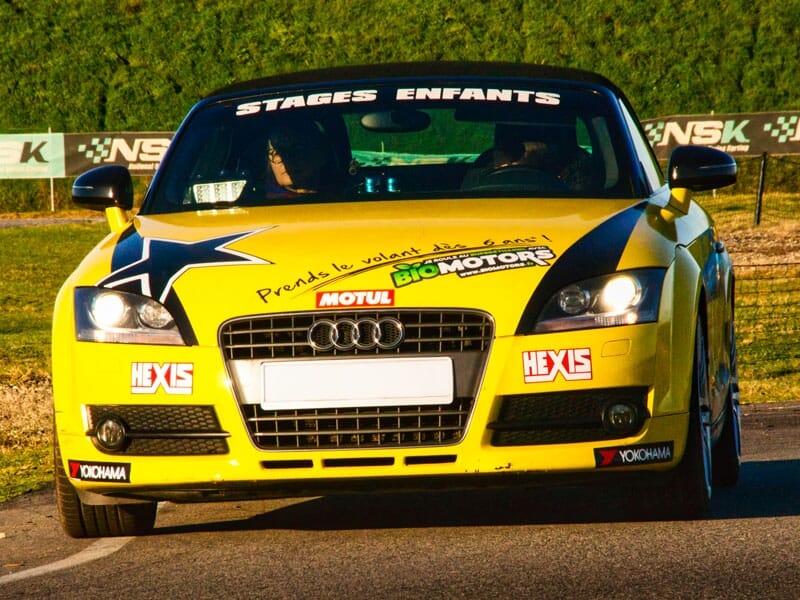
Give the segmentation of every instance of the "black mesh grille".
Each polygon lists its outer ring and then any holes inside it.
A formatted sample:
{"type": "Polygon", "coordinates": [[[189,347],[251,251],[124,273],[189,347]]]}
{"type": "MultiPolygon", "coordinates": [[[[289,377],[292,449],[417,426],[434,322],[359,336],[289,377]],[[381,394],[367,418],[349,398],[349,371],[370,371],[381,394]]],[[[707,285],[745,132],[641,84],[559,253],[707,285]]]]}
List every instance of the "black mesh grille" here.
{"type": "Polygon", "coordinates": [[[142,438],[132,439],[122,454],[145,456],[177,456],[200,455],[215,455],[228,453],[227,439],[217,438],[186,438],[170,437],[168,438],[142,438]]]}
{"type": "Polygon", "coordinates": [[[193,432],[220,432],[220,426],[213,407],[205,405],[92,405],[87,407],[91,430],[99,421],[112,416],[122,419],[131,431],[168,432],[188,431],[193,432]]]}
{"type": "Polygon", "coordinates": [[[493,429],[492,444],[496,446],[535,445],[608,440],[628,436],[606,430],[603,423],[603,415],[607,406],[616,403],[626,403],[636,407],[640,427],[647,415],[646,403],[648,389],[644,387],[632,387],[535,394],[512,395],[503,397],[498,420],[488,426],[493,429]]]}
{"type": "Polygon", "coordinates": [[[223,454],[228,452],[227,438],[228,434],[222,430],[213,407],[202,405],[89,405],[87,409],[89,429],[88,434],[93,436],[96,425],[106,419],[113,418],[122,421],[126,428],[128,443],[121,449],[113,452],[97,444],[100,450],[107,453],[133,455],[190,455],[223,454]]]}
{"type": "Polygon", "coordinates": [[[266,411],[257,402],[239,403],[253,443],[263,449],[365,448],[449,445],[462,439],[472,410],[493,335],[493,323],[490,316],[484,313],[447,310],[443,311],[355,311],[261,316],[231,321],[221,328],[220,337],[223,354],[229,361],[248,360],[327,358],[335,356],[382,356],[413,355],[448,356],[452,358],[455,372],[456,397],[451,405],[437,406],[416,405],[412,406],[266,411]],[[396,348],[389,350],[383,348],[317,351],[308,342],[308,330],[316,320],[379,319],[387,317],[399,320],[404,328],[403,342],[396,348]]]}
{"type": "Polygon", "coordinates": [[[421,446],[452,444],[461,441],[473,403],[472,399],[456,399],[450,406],[410,406],[387,408],[320,409],[307,411],[265,411],[256,405],[243,406],[249,430],[258,447],[271,449],[354,448],[421,446]]]}

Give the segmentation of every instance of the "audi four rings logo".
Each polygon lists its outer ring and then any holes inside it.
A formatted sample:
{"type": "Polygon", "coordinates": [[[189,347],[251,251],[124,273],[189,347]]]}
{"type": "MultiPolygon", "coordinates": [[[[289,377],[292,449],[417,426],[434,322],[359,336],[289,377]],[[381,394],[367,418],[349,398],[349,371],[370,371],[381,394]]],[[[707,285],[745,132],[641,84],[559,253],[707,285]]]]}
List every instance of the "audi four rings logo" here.
{"type": "Polygon", "coordinates": [[[313,349],[320,352],[329,351],[334,349],[344,351],[356,349],[361,350],[372,350],[377,348],[387,350],[397,348],[404,339],[404,329],[402,324],[399,320],[389,317],[384,317],[379,319],[361,318],[356,320],[350,319],[339,319],[335,321],[327,319],[318,320],[308,329],[308,342],[313,349]]]}

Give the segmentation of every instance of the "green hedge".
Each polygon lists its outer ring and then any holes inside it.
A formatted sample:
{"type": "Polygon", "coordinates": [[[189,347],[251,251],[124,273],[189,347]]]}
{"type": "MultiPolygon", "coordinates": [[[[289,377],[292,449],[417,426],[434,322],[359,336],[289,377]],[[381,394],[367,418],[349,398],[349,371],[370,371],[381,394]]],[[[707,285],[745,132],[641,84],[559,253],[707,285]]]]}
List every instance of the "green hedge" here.
{"type": "Polygon", "coordinates": [[[800,3],[781,0],[734,1],[716,4],[667,0],[657,3],[597,0],[572,3],[536,0],[477,2],[470,0],[385,0],[381,2],[336,0],[223,0],[216,2],[125,0],[14,1],[0,3],[3,43],[0,48],[0,132],[63,132],[173,130],[190,106],[202,95],[234,81],[297,69],[381,61],[490,59],[557,64],[595,70],[608,76],[627,91],[642,118],[684,113],[695,114],[797,109],[800,104],[800,75],[797,40],[800,36],[800,3]]]}

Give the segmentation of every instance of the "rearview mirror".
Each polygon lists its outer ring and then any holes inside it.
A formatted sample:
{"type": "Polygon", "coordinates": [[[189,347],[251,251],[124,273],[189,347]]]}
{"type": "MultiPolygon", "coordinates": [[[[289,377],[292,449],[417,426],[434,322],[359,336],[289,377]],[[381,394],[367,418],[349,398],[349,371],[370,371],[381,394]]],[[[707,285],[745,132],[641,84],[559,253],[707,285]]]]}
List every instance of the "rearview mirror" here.
{"type": "Polygon", "coordinates": [[[429,115],[422,111],[409,109],[405,110],[395,110],[369,113],[361,117],[361,126],[369,131],[383,133],[410,132],[415,132],[425,130],[430,124],[431,120],[429,115]]]}

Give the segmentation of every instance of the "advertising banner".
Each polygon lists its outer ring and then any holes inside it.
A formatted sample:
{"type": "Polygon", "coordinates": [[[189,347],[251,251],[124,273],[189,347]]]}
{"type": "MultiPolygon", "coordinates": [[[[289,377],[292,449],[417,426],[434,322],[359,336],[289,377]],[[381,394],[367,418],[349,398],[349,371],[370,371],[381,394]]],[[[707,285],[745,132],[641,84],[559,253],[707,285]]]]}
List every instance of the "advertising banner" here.
{"type": "Polygon", "coordinates": [[[97,166],[115,164],[127,167],[133,175],[152,175],[161,161],[173,135],[171,132],[106,132],[102,133],[74,134],[55,133],[51,134],[0,134],[0,179],[31,179],[72,177],[97,166]]]}
{"type": "Polygon", "coordinates": [[[64,177],[65,168],[64,163],[64,147],[63,134],[18,134],[0,135],[0,179],[35,179],[64,177]]]}
{"type": "Polygon", "coordinates": [[[733,155],[748,156],[756,156],[766,153],[772,155],[793,155],[800,154],[800,111],[793,112],[780,112],[736,114],[673,116],[643,121],[643,126],[657,157],[661,159],[667,159],[671,150],[678,145],[690,144],[716,147],[733,155]]]}
{"type": "Polygon", "coordinates": [[[127,167],[133,175],[152,175],[162,160],[173,134],[160,132],[133,133],[127,132],[109,132],[105,133],[79,134],[64,134],[66,176],[73,176],[95,167],[110,164],[115,164],[127,167]]]}

